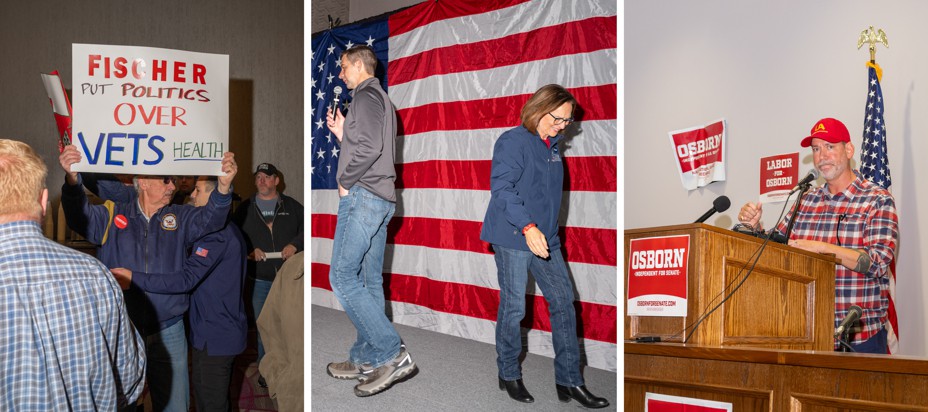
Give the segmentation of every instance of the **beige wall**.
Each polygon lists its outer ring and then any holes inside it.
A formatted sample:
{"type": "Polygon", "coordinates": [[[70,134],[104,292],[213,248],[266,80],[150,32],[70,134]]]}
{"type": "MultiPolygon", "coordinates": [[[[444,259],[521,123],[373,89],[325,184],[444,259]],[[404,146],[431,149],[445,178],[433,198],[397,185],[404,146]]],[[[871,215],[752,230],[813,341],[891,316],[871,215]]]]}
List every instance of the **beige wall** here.
{"type": "Polygon", "coordinates": [[[340,19],[342,25],[380,15],[423,2],[423,0],[311,0],[311,33],[316,33],[329,29],[328,16],[331,16],[333,20],[340,19]]]}
{"type": "Polygon", "coordinates": [[[349,0],[350,3],[349,16],[352,22],[362,20],[366,18],[375,16],[424,2],[426,0],[349,0]]]}
{"type": "Polygon", "coordinates": [[[349,21],[349,2],[346,0],[313,0],[310,5],[311,9],[311,32],[313,33],[329,29],[328,15],[334,20],[340,19],[340,24],[347,24],[349,21]]]}
{"type": "Polygon", "coordinates": [[[0,3],[0,137],[26,141],[41,154],[50,168],[49,185],[51,197],[57,199],[64,175],[57,163],[56,129],[50,108],[39,74],[58,69],[66,88],[71,88],[71,43],[86,43],[146,46],[230,55],[230,145],[239,160],[241,179],[236,178],[236,191],[244,195],[254,193],[252,173],[257,164],[266,161],[274,163],[283,173],[287,193],[303,203],[303,2],[299,0],[280,0],[261,2],[243,0],[161,1],[107,0],[80,2],[58,0],[43,2],[12,0],[0,3]]]}

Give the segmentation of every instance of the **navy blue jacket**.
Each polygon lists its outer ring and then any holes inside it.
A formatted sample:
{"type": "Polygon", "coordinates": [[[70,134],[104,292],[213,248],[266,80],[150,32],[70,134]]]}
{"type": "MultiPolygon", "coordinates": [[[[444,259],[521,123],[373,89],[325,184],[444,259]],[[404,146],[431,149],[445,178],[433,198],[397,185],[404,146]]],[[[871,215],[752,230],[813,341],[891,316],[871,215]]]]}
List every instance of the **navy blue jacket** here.
{"type": "Polygon", "coordinates": [[[533,134],[520,125],[503,133],[494,145],[490,180],[491,196],[480,235],[481,240],[508,248],[529,251],[522,229],[530,223],[535,223],[547,239],[549,250],[558,249],[561,245],[558,233],[558,220],[563,188],[563,163],[558,146],[559,136],[551,138],[551,148],[547,147],[538,134],[533,134]]]}
{"type": "MultiPolygon", "coordinates": [[[[187,254],[186,246],[204,235],[221,229],[225,224],[231,205],[231,194],[221,195],[218,190],[212,193],[208,205],[198,208],[187,205],[169,205],[162,208],[148,220],[143,215],[137,202],[116,202],[111,215],[105,205],[93,205],[89,203],[79,177],[79,184],[72,186],[66,183],[62,187],[62,202],[69,227],[92,243],[98,245],[97,258],[109,268],[122,267],[135,271],[157,273],[177,273],[182,271],[187,254]]],[[[134,324],[144,336],[153,334],[181,320],[189,305],[189,296],[185,294],[160,294],[144,292],[135,286],[125,291],[127,310],[134,324]]]]}
{"type": "Polygon", "coordinates": [[[233,356],[241,353],[246,347],[247,323],[243,299],[243,289],[246,266],[246,254],[245,243],[241,233],[235,225],[229,224],[222,230],[208,235],[196,241],[186,262],[182,273],[166,273],[160,274],[140,272],[133,272],[131,283],[148,292],[181,294],[191,292],[189,316],[191,345],[198,350],[206,349],[209,356],[233,356]]]}

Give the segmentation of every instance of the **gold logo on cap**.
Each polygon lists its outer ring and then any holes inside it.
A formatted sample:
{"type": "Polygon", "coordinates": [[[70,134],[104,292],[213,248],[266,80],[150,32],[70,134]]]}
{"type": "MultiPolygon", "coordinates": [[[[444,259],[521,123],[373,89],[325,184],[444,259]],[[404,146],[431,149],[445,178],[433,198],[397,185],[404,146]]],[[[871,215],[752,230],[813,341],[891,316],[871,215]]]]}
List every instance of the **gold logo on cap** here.
{"type": "Polygon", "coordinates": [[[820,132],[827,132],[827,131],[823,123],[818,123],[814,129],[813,134],[820,132]]]}

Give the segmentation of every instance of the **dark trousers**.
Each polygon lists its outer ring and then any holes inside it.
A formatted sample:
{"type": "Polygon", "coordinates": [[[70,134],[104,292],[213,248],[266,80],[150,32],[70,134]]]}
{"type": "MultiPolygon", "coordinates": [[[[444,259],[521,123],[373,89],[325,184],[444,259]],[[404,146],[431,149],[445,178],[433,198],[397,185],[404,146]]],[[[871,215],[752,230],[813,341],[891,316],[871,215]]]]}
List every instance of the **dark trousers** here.
{"type": "Polygon", "coordinates": [[[192,379],[196,410],[200,412],[210,412],[217,411],[226,412],[231,410],[229,398],[229,392],[235,356],[209,356],[206,350],[199,350],[192,347],[192,379]]]}
{"type": "Polygon", "coordinates": [[[888,333],[884,327],[876,334],[872,336],[866,341],[859,344],[851,344],[855,351],[861,353],[888,354],[888,333]]]}

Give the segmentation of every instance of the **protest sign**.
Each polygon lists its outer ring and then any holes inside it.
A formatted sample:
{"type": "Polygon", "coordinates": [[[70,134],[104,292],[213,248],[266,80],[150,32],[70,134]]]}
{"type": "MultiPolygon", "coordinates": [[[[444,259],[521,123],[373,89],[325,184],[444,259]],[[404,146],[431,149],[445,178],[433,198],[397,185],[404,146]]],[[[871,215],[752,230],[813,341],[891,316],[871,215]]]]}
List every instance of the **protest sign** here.
{"type": "Polygon", "coordinates": [[[72,140],[82,154],[82,161],[72,166],[72,170],[80,172],[100,172],[157,175],[220,175],[223,152],[228,151],[229,99],[228,56],[146,47],[81,44],[72,44],[73,130],[72,140]]]}

